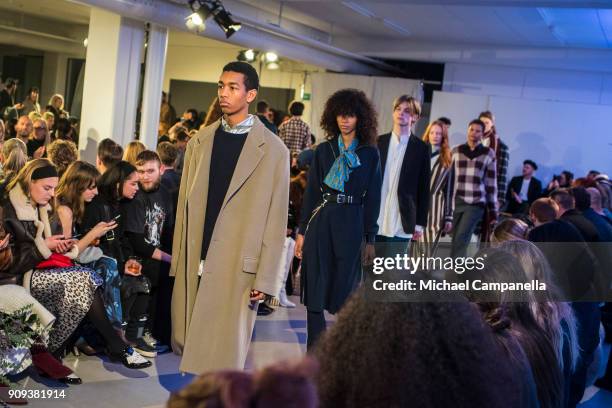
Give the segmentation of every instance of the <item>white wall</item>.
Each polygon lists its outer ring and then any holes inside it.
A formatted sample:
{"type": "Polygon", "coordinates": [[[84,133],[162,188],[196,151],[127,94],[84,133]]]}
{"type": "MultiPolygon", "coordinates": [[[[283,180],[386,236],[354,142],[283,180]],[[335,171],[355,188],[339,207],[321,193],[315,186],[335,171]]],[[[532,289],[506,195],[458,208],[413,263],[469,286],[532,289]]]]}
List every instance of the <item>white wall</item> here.
{"type": "MultiPolygon", "coordinates": [[[[216,83],[224,65],[235,60],[241,48],[228,44],[204,38],[193,34],[170,31],[163,87],[165,91],[169,90],[171,79],[210,82],[216,83]]],[[[264,67],[260,75],[260,85],[266,87],[285,88],[294,89],[296,98],[299,98],[301,86],[304,79],[304,70],[311,71],[317,71],[318,67],[296,63],[289,63],[287,68],[279,70],[268,70],[264,67]],[[288,72],[284,69],[291,69],[292,72],[288,72]]],[[[305,111],[303,117],[307,122],[310,117],[310,101],[304,101],[305,111]]],[[[310,80],[306,80],[305,92],[310,93],[310,80]]],[[[272,107],[278,109],[287,110],[287,107],[272,107]]],[[[254,64],[255,69],[259,69],[258,64],[254,64]]]]}
{"type": "Polygon", "coordinates": [[[609,119],[612,115],[612,73],[599,73],[550,69],[541,69],[450,63],[445,66],[443,92],[434,93],[431,117],[448,116],[453,122],[450,138],[452,144],[462,143],[465,139],[466,124],[483,110],[491,110],[496,117],[498,132],[510,149],[510,176],[518,174],[523,160],[530,157],[540,165],[539,176],[545,181],[564,168],[573,171],[578,178],[593,168],[612,175],[612,131],[609,125],[609,119]]]}
{"type": "Polygon", "coordinates": [[[576,177],[584,177],[589,170],[594,169],[612,175],[612,132],[609,126],[609,119],[612,115],[612,106],[587,104],[571,102],[559,102],[499,96],[472,95],[444,92],[434,92],[431,117],[448,116],[453,123],[450,138],[451,146],[465,142],[466,124],[484,110],[490,110],[496,115],[496,127],[499,134],[510,150],[509,177],[519,175],[523,160],[532,159],[539,165],[538,176],[544,182],[548,182],[552,176],[565,169],[572,171],[576,177]]]}
{"type": "Polygon", "coordinates": [[[445,67],[443,87],[443,91],[479,95],[491,95],[555,101],[576,102],[594,104],[612,105],[612,73],[598,73],[579,71],[506,67],[500,66],[447,63],[445,67]]]}

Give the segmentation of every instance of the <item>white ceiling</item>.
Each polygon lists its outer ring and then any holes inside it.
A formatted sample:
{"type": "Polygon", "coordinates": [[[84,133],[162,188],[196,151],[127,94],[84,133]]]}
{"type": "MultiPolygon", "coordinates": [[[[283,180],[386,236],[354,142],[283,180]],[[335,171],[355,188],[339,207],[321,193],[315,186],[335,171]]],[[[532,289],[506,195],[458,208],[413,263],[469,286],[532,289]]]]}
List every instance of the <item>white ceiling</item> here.
{"type": "MultiPolygon", "coordinates": [[[[439,62],[454,62],[485,63],[520,66],[552,67],[612,72],[612,0],[405,0],[353,1],[290,0],[283,2],[282,14],[286,19],[302,21],[301,14],[319,20],[319,30],[327,25],[328,43],[364,55],[387,58],[439,62]]],[[[267,0],[256,2],[243,0],[236,3],[265,3],[270,11],[273,3],[279,5],[279,1],[267,0]]]]}
{"type": "MultiPolygon", "coordinates": [[[[380,0],[376,1],[306,0],[224,0],[224,4],[237,20],[245,23],[248,27],[231,38],[237,42],[254,28],[283,37],[294,36],[303,44],[306,40],[311,46],[332,47],[337,51],[345,50],[359,55],[384,58],[438,62],[458,62],[533,67],[547,67],[612,73],[612,0],[380,0]]],[[[0,25],[23,26],[27,18],[17,16],[32,16],[37,19],[45,18],[56,22],[54,27],[44,27],[44,32],[75,38],[81,36],[67,31],[67,26],[86,26],[88,22],[90,7],[66,0],[0,0],[0,25]]],[[[173,3],[180,11],[184,4],[185,16],[189,13],[186,0],[79,0],[92,4],[101,5],[120,2],[138,8],[159,6],[163,3],[173,3]]]]}

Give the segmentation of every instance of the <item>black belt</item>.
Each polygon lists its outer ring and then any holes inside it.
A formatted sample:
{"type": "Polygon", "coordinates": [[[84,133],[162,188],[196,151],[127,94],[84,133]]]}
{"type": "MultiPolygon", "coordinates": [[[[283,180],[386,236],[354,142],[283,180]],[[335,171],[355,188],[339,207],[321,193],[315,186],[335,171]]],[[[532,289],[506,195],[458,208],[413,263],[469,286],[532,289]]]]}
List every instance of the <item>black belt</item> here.
{"type": "Polygon", "coordinates": [[[362,197],[353,196],[349,195],[341,194],[336,194],[327,193],[323,194],[324,203],[332,203],[344,205],[362,205],[363,201],[362,197]]]}

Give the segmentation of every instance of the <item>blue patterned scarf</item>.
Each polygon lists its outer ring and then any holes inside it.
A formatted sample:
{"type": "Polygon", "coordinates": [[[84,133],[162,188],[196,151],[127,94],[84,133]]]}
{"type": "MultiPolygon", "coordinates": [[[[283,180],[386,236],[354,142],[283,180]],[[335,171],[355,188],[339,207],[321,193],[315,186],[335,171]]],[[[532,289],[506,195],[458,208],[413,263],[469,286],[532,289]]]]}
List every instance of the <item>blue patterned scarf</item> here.
{"type": "Polygon", "coordinates": [[[338,137],[338,145],[340,153],[332,165],[323,182],[328,186],[337,191],[344,192],[344,186],[347,181],[352,170],[360,166],[361,164],[355,150],[358,145],[358,140],[354,139],[348,149],[345,149],[344,144],[341,137],[338,137]]]}

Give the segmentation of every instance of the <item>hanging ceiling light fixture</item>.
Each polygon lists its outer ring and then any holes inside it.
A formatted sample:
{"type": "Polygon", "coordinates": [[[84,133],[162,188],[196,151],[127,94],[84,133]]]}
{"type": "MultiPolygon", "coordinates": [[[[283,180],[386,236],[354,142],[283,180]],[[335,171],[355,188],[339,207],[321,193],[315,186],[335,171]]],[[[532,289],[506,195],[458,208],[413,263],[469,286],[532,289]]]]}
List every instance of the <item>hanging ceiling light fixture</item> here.
{"type": "Polygon", "coordinates": [[[186,18],[186,25],[191,30],[196,30],[201,33],[205,28],[205,21],[208,17],[212,16],[214,20],[224,32],[227,39],[236,32],[242,28],[241,23],[234,21],[231,14],[225,8],[220,0],[190,0],[189,5],[192,12],[193,13],[186,18]]]}
{"type": "Polygon", "coordinates": [[[250,62],[248,63],[254,62],[257,57],[259,53],[258,51],[252,49],[249,49],[245,50],[241,50],[237,56],[237,60],[239,61],[250,62]]]}

